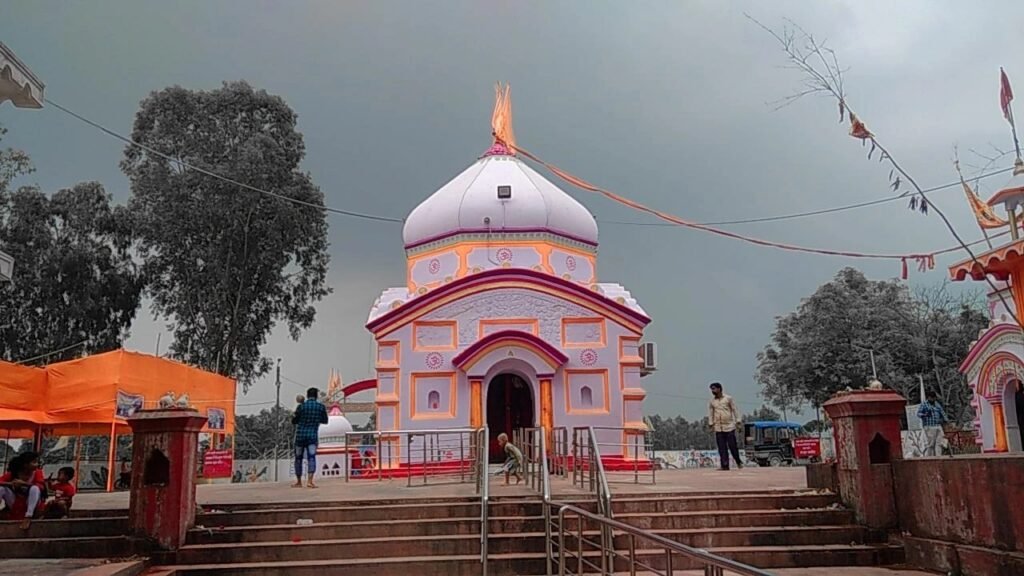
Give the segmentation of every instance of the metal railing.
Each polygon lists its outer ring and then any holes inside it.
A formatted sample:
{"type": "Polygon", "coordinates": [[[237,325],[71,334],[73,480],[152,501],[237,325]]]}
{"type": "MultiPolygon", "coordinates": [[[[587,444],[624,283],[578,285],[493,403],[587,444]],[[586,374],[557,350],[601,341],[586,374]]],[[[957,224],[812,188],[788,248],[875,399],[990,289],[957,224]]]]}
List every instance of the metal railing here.
{"type": "MultiPolygon", "coordinates": [[[[612,497],[601,456],[600,447],[597,442],[595,431],[593,427],[578,427],[573,429],[573,454],[574,486],[578,474],[580,487],[584,487],[587,483],[591,492],[596,496],[598,513],[605,518],[612,519],[614,515],[612,505],[612,497]]],[[[613,537],[611,529],[603,524],[600,529],[602,541],[610,541],[613,537]]],[[[602,557],[602,565],[613,559],[602,557]]]]}
{"type": "MultiPolygon", "coordinates": [[[[550,576],[552,572],[553,551],[552,540],[549,536],[553,530],[551,515],[551,494],[550,481],[551,471],[548,463],[557,459],[557,455],[552,451],[548,451],[546,430],[539,428],[528,428],[514,431],[513,435],[518,442],[518,446],[524,451],[524,472],[528,486],[537,490],[541,496],[546,538],[546,574],[550,576]]],[[[567,429],[562,428],[563,433],[567,429]]]]}
{"type": "Polygon", "coordinates": [[[476,463],[477,491],[480,496],[480,520],[481,524],[480,547],[481,575],[488,576],[488,546],[489,524],[489,430],[486,426],[476,431],[477,445],[478,446],[476,463]]]}
{"type": "MultiPolygon", "coordinates": [[[[321,438],[320,445],[328,447],[332,444],[347,451],[344,461],[346,483],[355,475],[374,477],[379,481],[386,477],[407,477],[407,486],[413,486],[415,477],[417,485],[427,485],[431,479],[445,479],[449,483],[464,483],[478,473],[476,469],[476,456],[481,450],[478,430],[470,428],[350,432],[335,438],[321,438]],[[353,461],[357,456],[361,466],[353,467],[353,461]],[[372,456],[367,448],[373,449],[372,456]]],[[[483,444],[488,443],[485,436],[483,444]]]]}
{"type": "Polygon", "coordinates": [[[591,427],[596,434],[595,441],[604,456],[622,456],[623,464],[621,468],[605,471],[609,482],[625,482],[637,484],[648,481],[652,484],[656,484],[656,469],[652,438],[648,430],[640,428],[618,427],[591,427]],[[619,438],[619,441],[609,441],[611,437],[619,438]]]}
{"type": "Polygon", "coordinates": [[[601,456],[600,448],[597,442],[594,427],[577,427],[573,429],[572,458],[573,484],[591,492],[596,496],[600,513],[609,518],[613,517],[611,505],[611,494],[601,456]]]}
{"type": "Polygon", "coordinates": [[[698,549],[677,542],[601,515],[592,513],[571,505],[548,502],[543,505],[547,510],[546,517],[554,517],[556,521],[548,523],[547,537],[548,541],[549,575],[554,574],[551,564],[557,563],[559,576],[597,572],[608,576],[620,570],[634,575],[641,571],[648,574],[663,576],[672,576],[676,569],[676,559],[681,557],[701,567],[705,576],[723,576],[727,573],[743,576],[772,576],[771,573],[698,549]],[[621,553],[615,542],[616,538],[624,540],[621,553]],[[550,514],[556,508],[557,515],[550,514]]]}

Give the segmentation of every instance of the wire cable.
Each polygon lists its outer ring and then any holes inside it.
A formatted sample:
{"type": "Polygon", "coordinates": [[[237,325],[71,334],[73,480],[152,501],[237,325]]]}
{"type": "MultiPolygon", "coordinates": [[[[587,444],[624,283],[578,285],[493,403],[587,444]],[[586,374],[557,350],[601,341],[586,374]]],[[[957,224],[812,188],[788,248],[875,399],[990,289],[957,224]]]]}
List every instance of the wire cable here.
{"type": "Polygon", "coordinates": [[[65,107],[47,98],[44,101],[55,108],[129,145],[137,147],[149,153],[174,163],[180,166],[208,176],[240,187],[244,189],[296,204],[329,212],[369,220],[402,223],[404,219],[369,214],[334,208],[294,198],[278,193],[258,188],[197,166],[159,151],[151,147],[137,142],[84,117],[65,107]]]}
{"type": "MultiPolygon", "coordinates": [[[[335,208],[307,202],[255,187],[205,169],[200,168],[136,142],[47,98],[46,103],[76,119],[106,134],[127,144],[137,147],[162,158],[211,177],[236,185],[245,189],[297,204],[341,215],[390,223],[404,223],[404,218],[376,215],[335,208]]],[[[770,216],[731,220],[698,222],[697,225],[708,226],[748,224],[789,220],[845,211],[877,205],[903,199],[899,196],[888,196],[875,200],[809,211],[770,216]]],[[[604,219],[596,219],[601,223],[619,225],[667,227],[678,227],[676,224],[664,222],[640,222],[604,219]]],[[[978,175],[970,180],[977,180],[1011,172],[1014,168],[1010,167],[978,175]]],[[[956,187],[961,183],[957,181],[923,190],[926,193],[956,187]]]]}

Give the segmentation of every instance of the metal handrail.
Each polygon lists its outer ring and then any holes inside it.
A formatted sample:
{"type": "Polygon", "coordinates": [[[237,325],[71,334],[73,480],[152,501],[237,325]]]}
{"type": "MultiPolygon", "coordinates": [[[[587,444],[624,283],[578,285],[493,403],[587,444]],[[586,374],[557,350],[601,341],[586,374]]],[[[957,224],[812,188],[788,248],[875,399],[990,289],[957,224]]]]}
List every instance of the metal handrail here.
{"type": "Polygon", "coordinates": [[[598,501],[599,511],[608,517],[612,517],[611,501],[612,497],[597,441],[595,432],[592,426],[574,428],[573,452],[574,456],[573,468],[574,476],[574,486],[578,477],[581,488],[586,482],[586,476],[585,472],[589,471],[590,489],[594,491],[598,501]],[[583,457],[584,441],[585,445],[588,466],[584,468],[583,457]],[[585,439],[580,438],[585,435],[585,439]]]}
{"type": "MultiPolygon", "coordinates": [[[[773,576],[769,572],[702,550],[694,548],[616,520],[586,511],[572,505],[548,501],[545,505],[549,517],[553,507],[558,507],[557,524],[549,525],[558,529],[558,576],[567,575],[567,558],[574,554],[566,548],[566,514],[573,514],[576,518],[576,532],[568,535],[575,540],[576,574],[584,574],[587,568],[598,570],[603,576],[615,573],[615,559],[627,561],[629,574],[636,574],[639,569],[651,574],[669,576],[673,574],[673,555],[680,555],[701,563],[706,576],[724,576],[726,570],[739,576],[773,576]],[[664,551],[665,569],[658,569],[637,559],[637,539],[649,541],[664,551]],[[628,553],[622,553],[617,550],[612,539],[605,539],[604,533],[617,533],[627,535],[629,540],[628,553]],[[584,520],[597,524],[601,529],[602,538],[597,542],[587,538],[584,529],[584,520]],[[600,552],[601,562],[600,567],[585,558],[584,543],[600,552]]],[[[554,545],[554,540],[549,533],[548,538],[549,551],[554,545]]],[[[553,552],[549,552],[549,564],[554,559],[553,552]]],[[[549,566],[548,574],[553,574],[549,566]]]]}
{"type": "Polygon", "coordinates": [[[486,426],[477,432],[478,436],[478,442],[477,485],[481,501],[481,525],[480,546],[481,576],[487,576],[488,572],[489,495],[489,430],[486,426]]]}
{"type": "MultiPolygon", "coordinates": [[[[599,447],[608,447],[619,452],[628,457],[632,451],[631,458],[626,458],[633,463],[631,469],[617,471],[619,479],[624,476],[631,477],[632,483],[637,484],[641,483],[641,472],[645,473],[649,470],[641,470],[641,462],[648,461],[651,484],[656,484],[656,470],[654,454],[648,430],[638,427],[616,427],[594,426],[593,431],[611,431],[630,436],[631,441],[613,442],[602,442],[595,440],[595,444],[599,447]],[[638,441],[642,438],[642,442],[638,441]]],[[[619,481],[629,481],[624,479],[619,481]]]]}
{"type": "MultiPolygon", "coordinates": [[[[470,440],[469,453],[473,454],[473,446],[478,430],[473,428],[449,428],[443,429],[400,430],[382,430],[351,432],[335,437],[320,438],[321,445],[340,438],[346,448],[361,445],[361,439],[370,436],[376,438],[376,452],[373,467],[363,469],[377,474],[377,481],[383,480],[383,470],[393,468],[392,464],[397,461],[400,465],[404,460],[411,466],[413,462],[414,451],[412,447],[413,440],[421,438],[422,450],[415,452],[421,455],[423,483],[425,486],[431,473],[431,460],[428,456],[428,448],[435,453],[446,451],[459,452],[458,468],[446,471],[441,465],[434,467],[434,476],[459,476],[459,482],[465,482],[467,470],[466,439],[470,440]],[[405,457],[400,449],[397,457],[392,451],[392,442],[382,442],[387,437],[405,437],[405,457]],[[441,440],[441,436],[458,436],[448,446],[441,440]],[[388,462],[388,467],[384,466],[384,461],[388,462]],[[382,452],[387,449],[387,456],[382,452]]],[[[351,479],[351,455],[344,457],[346,483],[351,479]]],[[[413,475],[411,468],[408,475],[408,485],[412,486],[413,475]]]]}

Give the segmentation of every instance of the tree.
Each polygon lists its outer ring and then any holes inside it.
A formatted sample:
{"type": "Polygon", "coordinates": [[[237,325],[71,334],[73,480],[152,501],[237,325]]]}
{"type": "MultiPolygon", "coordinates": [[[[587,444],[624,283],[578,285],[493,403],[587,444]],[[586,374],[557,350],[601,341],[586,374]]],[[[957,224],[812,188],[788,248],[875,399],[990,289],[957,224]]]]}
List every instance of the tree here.
{"type": "Polygon", "coordinates": [[[236,416],[235,431],[235,459],[272,459],[275,454],[275,442],[277,445],[277,455],[290,455],[290,447],[292,427],[291,420],[292,411],[284,407],[279,410],[275,407],[263,410],[256,414],[236,416]]]}
{"type": "Polygon", "coordinates": [[[118,348],[126,337],[140,302],[143,278],[130,253],[131,237],[130,217],[124,207],[112,205],[111,198],[98,182],[83,183],[48,196],[33,186],[9,190],[12,180],[31,171],[28,157],[18,152],[7,150],[0,152],[0,248],[16,259],[12,282],[0,284],[0,357],[13,361],[40,364],[78,357],[84,352],[100,352],[118,348]]]}
{"type": "Polygon", "coordinates": [[[751,413],[742,416],[742,421],[746,423],[758,421],[781,421],[782,417],[779,413],[767,406],[762,405],[760,408],[751,413]]]}
{"type": "Polygon", "coordinates": [[[131,138],[142,146],[127,146],[121,168],[130,179],[132,195],[129,206],[134,216],[140,257],[144,260],[154,312],[167,319],[174,338],[170,353],[180,360],[239,380],[245,390],[272,366],[260,349],[277,322],[286,322],[294,340],[315,318],[314,304],[327,295],[327,228],[322,194],[308,174],[298,170],[305,153],[302,135],[296,129],[296,115],[281,98],[254,89],[244,82],[233,82],[212,91],[191,91],[177,86],[153,93],[140,104],[131,138]]]}
{"type": "Polygon", "coordinates": [[[969,389],[956,367],[978,332],[988,321],[976,296],[953,297],[945,286],[922,290],[914,295],[898,281],[870,281],[856,269],[846,268],[802,302],[796,311],[778,319],[772,340],[758,356],[758,368],[754,378],[762,385],[762,395],[773,405],[781,407],[799,398],[818,408],[838,390],[864,387],[872,377],[871,355],[873,351],[879,379],[887,386],[916,401],[920,378],[943,399],[950,417],[962,423],[970,418],[969,389]]]}

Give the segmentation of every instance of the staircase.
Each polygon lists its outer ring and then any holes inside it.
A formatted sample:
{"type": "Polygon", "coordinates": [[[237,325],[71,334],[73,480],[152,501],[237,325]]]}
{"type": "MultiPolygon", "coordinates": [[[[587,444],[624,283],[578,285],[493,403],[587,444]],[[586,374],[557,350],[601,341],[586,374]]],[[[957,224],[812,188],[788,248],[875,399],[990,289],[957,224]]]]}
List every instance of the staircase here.
{"type": "MultiPolygon", "coordinates": [[[[480,572],[480,499],[474,495],[465,497],[234,506],[200,515],[182,550],[153,556],[152,576],[277,575],[299,576],[338,573],[357,575],[479,576],[480,572]]],[[[855,525],[851,512],[841,508],[835,495],[788,491],[616,495],[612,508],[618,521],[761,568],[894,565],[903,560],[903,548],[887,544],[885,534],[855,525]]],[[[131,555],[131,542],[124,536],[128,520],[120,516],[37,522],[26,538],[14,524],[0,524],[0,555],[11,558],[122,557],[131,555]]],[[[536,497],[501,497],[499,493],[489,506],[489,574],[498,576],[546,573],[543,511],[536,497]]],[[[638,551],[653,568],[662,568],[663,556],[637,542],[638,551]]],[[[595,507],[577,495],[563,500],[590,511],[595,507]]],[[[617,533],[615,543],[620,552],[628,549],[628,537],[617,533]]],[[[675,569],[694,569],[677,556],[675,569]]],[[[628,573],[628,567],[618,564],[615,569],[628,573]]]]}
{"type": "MultiPolygon", "coordinates": [[[[692,493],[616,497],[612,502],[613,515],[616,520],[683,544],[764,569],[810,567],[857,566],[882,566],[900,564],[903,560],[903,547],[888,544],[886,532],[871,530],[855,524],[852,512],[841,507],[837,496],[803,491],[768,491],[764,492],[692,493]]],[[[664,555],[637,539],[638,555],[644,557],[643,563],[658,569],[664,569],[664,555]]],[[[629,549],[629,537],[623,534],[615,534],[615,547],[622,554],[629,549]]],[[[674,569],[697,569],[700,565],[687,563],[686,558],[674,558],[674,569]]],[[[628,566],[617,564],[615,569],[628,571],[628,566]]]]}

